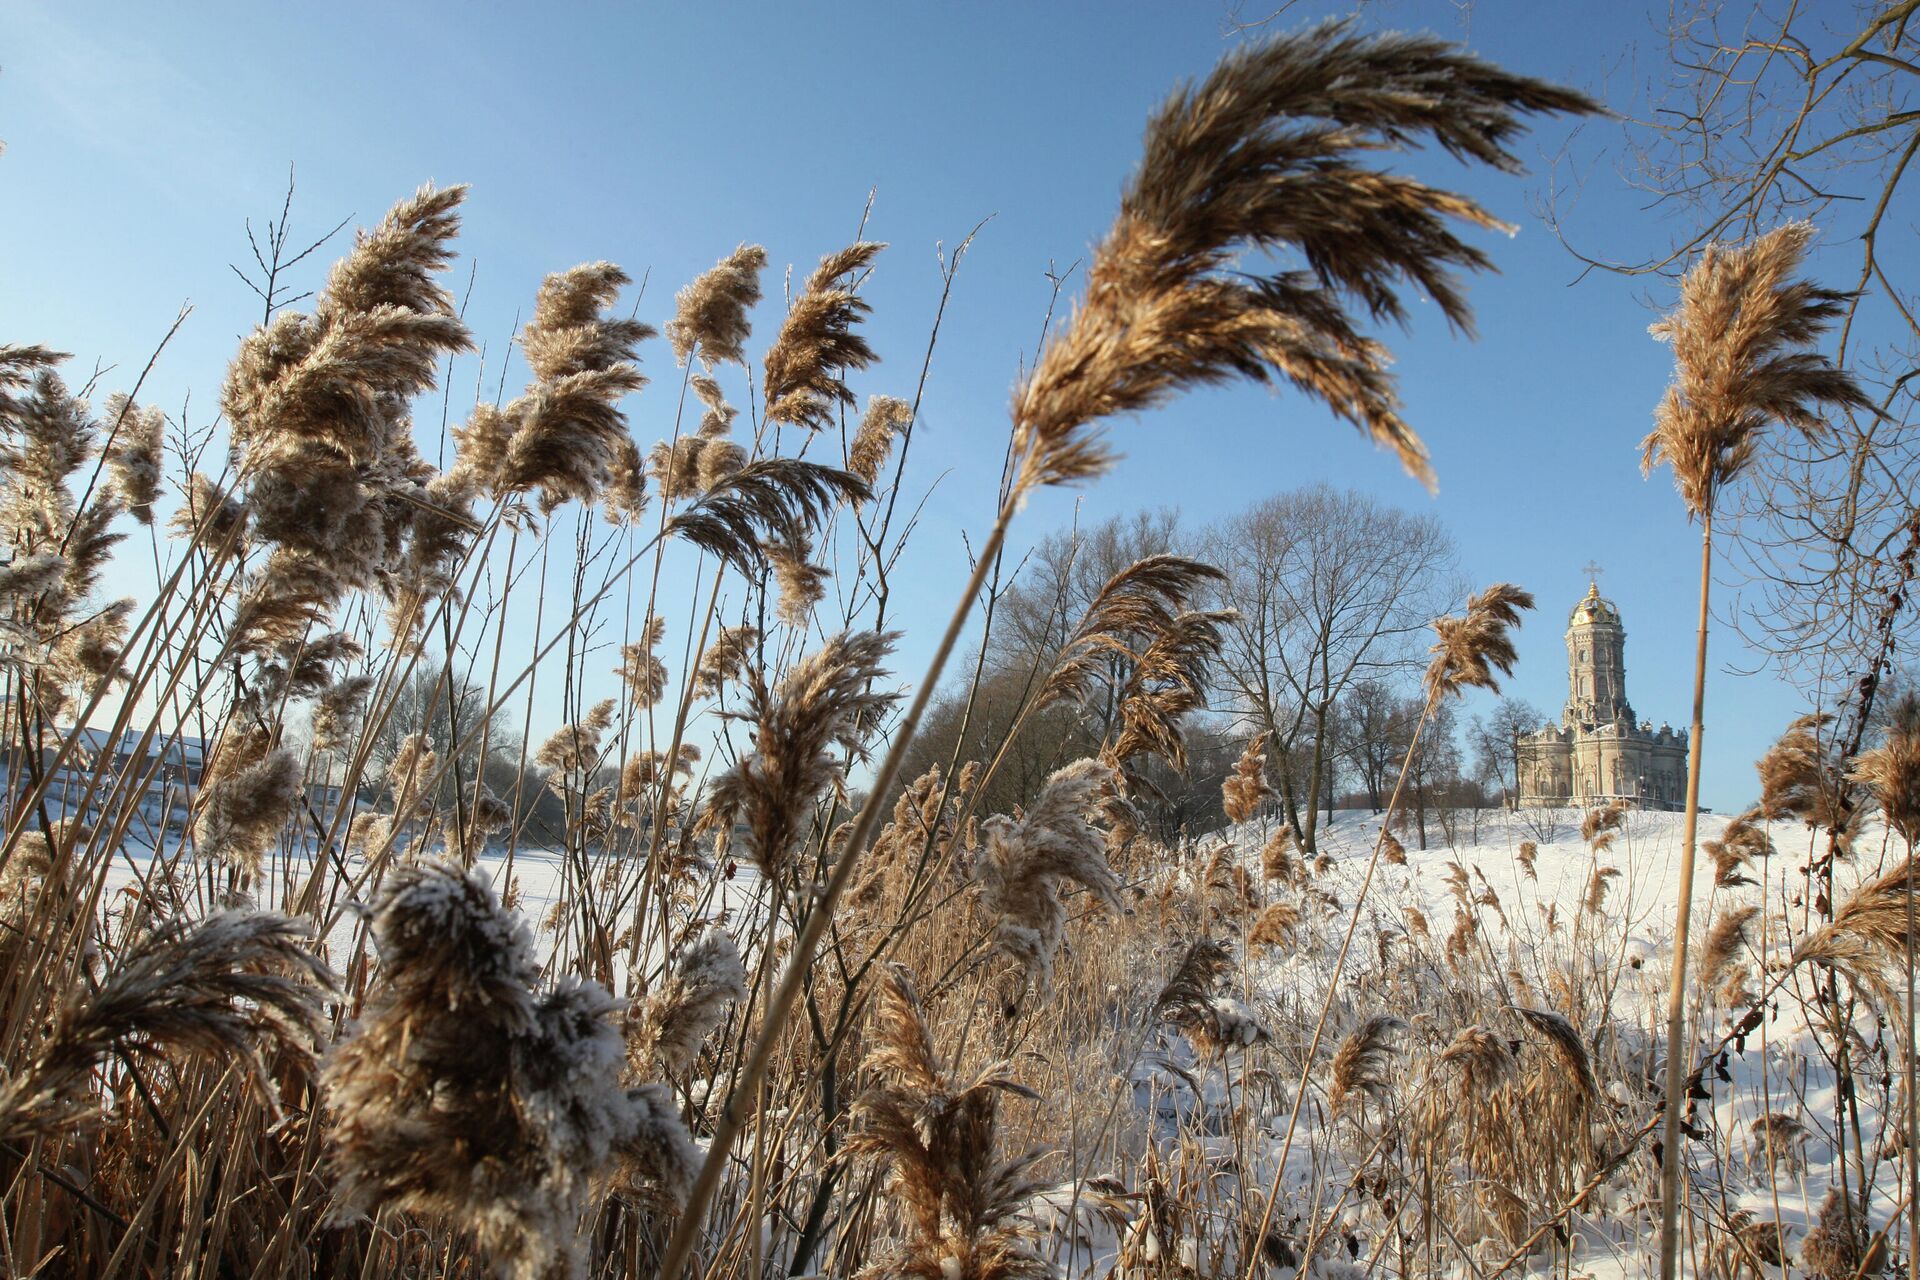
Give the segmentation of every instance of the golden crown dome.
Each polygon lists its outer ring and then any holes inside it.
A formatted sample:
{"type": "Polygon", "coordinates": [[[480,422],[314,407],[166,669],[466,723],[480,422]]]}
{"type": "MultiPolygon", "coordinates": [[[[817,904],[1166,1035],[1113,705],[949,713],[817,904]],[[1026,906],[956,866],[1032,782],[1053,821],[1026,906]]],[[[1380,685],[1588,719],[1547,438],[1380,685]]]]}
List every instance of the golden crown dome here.
{"type": "Polygon", "coordinates": [[[1570,625],[1587,625],[1601,623],[1618,624],[1620,620],[1619,612],[1613,603],[1599,595],[1596,583],[1590,582],[1588,594],[1573,608],[1570,618],[1570,625]]]}

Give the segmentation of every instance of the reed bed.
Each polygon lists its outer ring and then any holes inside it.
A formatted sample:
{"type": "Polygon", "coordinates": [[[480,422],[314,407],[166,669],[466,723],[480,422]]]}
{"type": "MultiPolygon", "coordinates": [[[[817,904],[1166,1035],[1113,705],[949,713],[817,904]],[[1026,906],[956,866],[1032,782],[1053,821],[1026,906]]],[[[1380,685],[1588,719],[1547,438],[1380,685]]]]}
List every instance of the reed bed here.
{"type": "MultiPolygon", "coordinates": [[[[683,288],[659,328],[635,318],[629,274],[599,261],[549,275],[515,344],[526,378],[430,440],[425,409],[476,345],[447,287],[466,190],[422,187],[355,239],[303,312],[272,306],[225,371],[219,431],[190,430],[127,392],[94,405],[45,347],[0,346],[4,836],[0,879],[0,1266],[15,1276],[1134,1276],[1503,1274],[1634,1252],[1658,1225],[1662,1078],[1685,1077],[1684,1247],[1703,1269],[1798,1265],[1834,1280],[1913,1248],[1884,1199],[1914,1149],[1912,1058],[1886,1031],[1910,1024],[1916,714],[1852,760],[1801,724],[1763,764],[1768,805],[1718,833],[1686,1053],[1663,1055],[1660,955],[1685,970],[1660,887],[1633,849],[1661,833],[1622,809],[1583,815],[1578,841],[1526,840],[1507,822],[1476,850],[1408,851],[1388,814],[1308,852],[1275,819],[1264,735],[1245,742],[1223,788],[1230,826],[1197,842],[1151,840],[1137,819],[1157,769],[1183,770],[1227,617],[1202,605],[1217,568],[1152,555],[1114,575],[1035,676],[1006,741],[1055,708],[1105,702],[1119,711],[1097,753],[1060,763],[1012,812],[981,811],[1006,748],[900,777],[907,748],[981,599],[1024,502],[1042,487],[1091,481],[1110,464],[1109,421],[1199,386],[1243,377],[1292,387],[1433,479],[1369,323],[1405,319],[1411,290],[1469,329],[1461,273],[1492,265],[1462,230],[1500,225],[1474,202],[1377,166],[1418,142],[1505,171],[1526,116],[1597,105],[1429,40],[1332,25],[1244,46],[1159,110],[1079,300],[1013,393],[1006,478],[950,621],[899,618],[887,578],[913,528],[907,468],[920,394],[862,333],[885,245],[862,238],[800,276],[768,346],[754,348],[768,253],[744,242],[683,288]],[[1820,912],[1772,842],[1798,829],[1834,833],[1846,901],[1820,912]],[[102,598],[114,558],[152,566],[144,597],[102,598]],[[1829,1123],[1806,1082],[1845,1096],[1829,1123]],[[903,631],[932,661],[902,673],[903,631]]],[[[1509,672],[1527,592],[1502,582],[1436,623],[1426,711],[1509,672]]]]}

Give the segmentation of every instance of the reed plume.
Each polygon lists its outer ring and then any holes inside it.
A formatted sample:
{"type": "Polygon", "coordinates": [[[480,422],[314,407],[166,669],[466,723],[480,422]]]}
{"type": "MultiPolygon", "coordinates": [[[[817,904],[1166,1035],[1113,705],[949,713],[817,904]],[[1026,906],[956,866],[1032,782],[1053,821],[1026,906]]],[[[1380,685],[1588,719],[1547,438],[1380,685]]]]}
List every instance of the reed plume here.
{"type": "Polygon", "coordinates": [[[742,245],[676,294],[676,315],[665,329],[677,361],[683,366],[697,350],[703,365],[709,369],[722,362],[746,364],[744,345],[752,330],[748,314],[762,297],[759,276],[767,262],[766,250],[758,245],[742,245]]]}
{"type": "Polygon", "coordinates": [[[1884,1235],[1874,1236],[1864,1206],[1851,1203],[1842,1187],[1835,1185],[1829,1188],[1818,1209],[1816,1223],[1800,1247],[1801,1264],[1809,1275],[1821,1280],[1857,1280],[1861,1277],[1878,1274],[1885,1265],[1886,1241],[1884,1235]]]}
{"type": "Polygon", "coordinates": [[[725,628],[700,658],[694,680],[696,692],[717,697],[727,684],[739,678],[750,659],[760,639],[760,632],[752,626],[742,625],[725,628]]]}
{"type": "Polygon", "coordinates": [[[1329,1104],[1334,1114],[1342,1114],[1351,1098],[1361,1098],[1383,1103],[1391,1088],[1391,1071],[1396,1051],[1393,1038],[1408,1028],[1405,1022],[1388,1014],[1375,1014],[1344,1037],[1333,1059],[1329,1090],[1329,1104]]]}
{"type": "Polygon", "coordinates": [[[1531,840],[1525,840],[1520,843],[1516,857],[1529,879],[1537,882],[1538,878],[1536,864],[1538,849],[1537,843],[1531,840]]]}
{"type": "Polygon", "coordinates": [[[1602,1095],[1586,1043],[1572,1023],[1563,1015],[1555,1011],[1518,1006],[1508,1006],[1527,1026],[1544,1037],[1561,1067],[1565,1079],[1572,1085],[1577,1096],[1587,1107],[1596,1105],[1601,1101],[1602,1095]]]}
{"type": "Polygon", "coordinates": [[[664,636],[665,619],[657,614],[649,617],[643,625],[639,639],[622,646],[622,666],[616,670],[627,686],[634,710],[645,710],[657,704],[664,695],[668,681],[668,671],[656,652],[664,636]]]}
{"type": "Polygon", "coordinates": [[[258,873],[262,859],[288,821],[301,792],[301,765],[293,751],[276,750],[254,765],[219,778],[207,786],[194,827],[197,850],[202,858],[223,861],[250,874],[258,873]]]}
{"type": "Polygon", "coordinates": [[[1518,657],[1509,632],[1521,624],[1520,611],[1534,608],[1533,594],[1511,584],[1498,582],[1469,597],[1464,616],[1437,618],[1432,625],[1438,636],[1425,677],[1425,686],[1431,699],[1447,694],[1458,696],[1469,686],[1499,692],[1494,672],[1509,676],[1518,657]]]}
{"type": "Polygon", "coordinates": [[[284,310],[242,342],[221,393],[221,408],[229,420],[236,470],[250,486],[254,531],[286,551],[323,560],[331,573],[330,594],[373,585],[397,558],[416,509],[412,502],[430,471],[415,454],[407,408],[411,398],[434,387],[440,359],[471,348],[470,336],[437,278],[450,262],[464,186],[438,190],[428,186],[395,206],[375,229],[358,235],[354,249],[337,263],[310,316],[284,310]]]}
{"type": "Polygon", "coordinates": [[[842,762],[831,754],[836,747],[850,759],[860,759],[880,713],[893,703],[895,694],[876,692],[873,686],[887,674],[880,665],[891,650],[898,633],[859,632],[838,634],[791,667],[777,688],[769,688],[759,667],[746,671],[746,717],[753,723],[754,750],[713,780],[702,822],[725,833],[737,822],[744,823],[748,853],[766,877],[782,880],[811,822],[813,806],[828,789],[843,786],[842,762]]]}
{"type": "Polygon", "coordinates": [[[445,1218],[470,1232],[508,1275],[526,1280],[573,1270],[590,1193],[621,1172],[650,1174],[649,1189],[669,1203],[683,1195],[698,1157],[659,1085],[628,1090],[617,1083],[625,1047],[612,1018],[620,1006],[600,986],[570,978],[549,993],[538,993],[531,938],[523,921],[501,908],[482,879],[449,866],[419,866],[396,871],[374,907],[373,930],[382,968],[359,1027],[331,1053],[323,1072],[324,1092],[335,1121],[329,1137],[341,1213],[369,1213],[388,1208],[445,1218]]]}
{"type": "Polygon", "coordinates": [[[1291,945],[1297,932],[1301,919],[1299,908],[1291,904],[1281,902],[1271,904],[1262,911],[1247,936],[1249,946],[1277,947],[1291,945]]]}
{"type": "Polygon", "coordinates": [[[1113,784],[1114,768],[1100,761],[1083,759],[1054,772],[1021,818],[996,815],[980,825],[985,848],[971,866],[981,912],[992,924],[997,947],[1022,967],[1028,981],[1044,992],[1052,988],[1054,958],[1064,938],[1067,911],[1059,892],[1067,881],[1078,883],[1117,916],[1128,912],[1119,895],[1121,881],[1106,860],[1104,834],[1087,820],[1099,807],[1101,790],[1113,784]]]}
{"type": "Polygon", "coordinates": [[[1743,873],[1756,857],[1770,857],[1774,851],[1771,840],[1764,827],[1756,820],[1761,814],[1756,810],[1738,816],[1729,823],[1718,840],[1703,842],[1702,847],[1715,863],[1715,886],[1727,888],[1758,883],[1743,873]]]}
{"type": "Polygon", "coordinates": [[[326,1021],[322,1000],[333,991],[330,973],[308,948],[311,935],[297,921],[269,913],[228,910],[196,923],[170,920],[133,941],[95,989],[75,992],[57,1006],[47,1035],[28,1064],[0,1085],[0,1139],[13,1144],[37,1137],[55,1138],[72,1125],[90,1123],[101,1102],[91,1092],[93,1072],[114,1052],[161,1057],[177,1050],[244,1065],[271,1098],[272,1088],[264,1050],[270,1046],[297,1068],[310,1067],[326,1021]]]}
{"type": "Polygon", "coordinates": [[[789,458],[766,458],[743,466],[720,479],[687,508],[667,523],[666,533],[680,537],[734,566],[747,576],[756,578],[767,568],[767,547],[776,541],[816,533],[837,502],[862,500],[871,493],[859,478],[839,469],[789,458]]]}
{"type": "Polygon", "coordinates": [[[1817,713],[1796,718],[1756,764],[1762,790],[1759,812],[1767,820],[1793,816],[1809,826],[1822,827],[1840,833],[1850,834],[1852,807],[1843,791],[1844,771],[1828,746],[1822,743],[1820,733],[1831,723],[1831,716],[1817,713]]]}
{"type": "Polygon", "coordinates": [[[162,479],[166,416],[155,407],[140,408],[128,397],[117,395],[108,400],[106,415],[114,421],[106,458],[121,501],[127,512],[142,524],[152,525],[153,504],[158,498],[162,479]]]}
{"type": "Polygon", "coordinates": [[[1272,794],[1264,775],[1266,759],[1265,748],[1268,735],[1261,733],[1250,738],[1222,786],[1224,812],[1230,823],[1239,824],[1251,818],[1265,799],[1272,794]]]}
{"type": "Polygon", "coordinates": [[[661,987],[628,1012],[627,1031],[628,1055],[636,1070],[648,1075],[657,1070],[676,1077],[691,1071],[703,1043],[724,1017],[728,1006],[747,997],[746,973],[735,944],[726,933],[712,928],[679,953],[670,977],[661,987]]]}
{"type": "MultiPolygon", "coordinates": [[[[1683,279],[1677,309],[1650,329],[1656,338],[1672,344],[1675,378],[1656,409],[1654,430],[1642,442],[1642,469],[1669,464],[1688,514],[1700,521],[1702,530],[1694,698],[1674,954],[1669,986],[1667,1061],[1680,1062],[1684,1039],[1686,961],[1697,833],[1713,522],[1719,493],[1753,462],[1772,423],[1780,424],[1814,440],[1829,434],[1821,410],[1870,409],[1869,399],[1852,377],[1812,349],[1820,334],[1843,313],[1845,296],[1793,278],[1813,234],[1810,224],[1792,223],[1740,247],[1709,245],[1683,279]]],[[[1678,1264],[1678,1155],[1671,1156],[1662,1168],[1662,1280],[1675,1280],[1678,1264]]],[[[1664,1142],[1668,1153],[1679,1152],[1682,1072],[1668,1071],[1664,1142]]]]}
{"type": "Polygon", "coordinates": [[[885,244],[863,241],[823,258],[789,311],[763,365],[767,421],[797,425],[813,433],[831,426],[835,412],[856,402],[844,381],[844,372],[868,367],[876,358],[870,344],[853,327],[871,308],[855,291],[858,281],[843,286],[848,277],[864,274],[885,244]]]}
{"type": "Polygon", "coordinates": [[[908,1214],[910,1233],[885,1259],[859,1273],[866,1280],[911,1276],[916,1280],[1039,1280],[1054,1273],[1052,1265],[1035,1249],[1031,1225],[1019,1215],[1026,1201],[1048,1184],[1029,1173],[1040,1152],[1003,1160],[997,1155],[999,1095],[1038,1096],[1011,1076],[1007,1062],[990,1064],[965,1083],[949,1072],[936,1051],[922,1005],[905,969],[893,965],[884,976],[875,1000],[873,1038],[865,1065],[873,1081],[857,1101],[849,1155],[878,1157],[889,1173],[889,1192],[908,1214]]]}
{"type": "Polygon", "coordinates": [[[859,477],[871,487],[877,484],[881,470],[887,465],[895,441],[912,424],[914,411],[911,402],[891,396],[877,395],[870,397],[859,428],[848,450],[846,469],[859,477]]]}
{"type": "Polygon", "coordinates": [[[1294,884],[1300,877],[1298,863],[1295,857],[1296,839],[1290,826],[1281,825],[1262,847],[1261,861],[1263,878],[1268,881],[1283,884],[1294,884]]]}
{"type": "Polygon", "coordinates": [[[1015,399],[1017,492],[1097,475],[1110,456],[1088,427],[1103,417],[1148,408],[1186,387],[1239,377],[1289,382],[1397,453],[1409,471],[1431,484],[1426,449],[1401,416],[1384,346],[1362,334],[1346,309],[1357,302],[1374,319],[1405,320],[1399,288],[1411,285],[1433,300],[1454,327],[1469,331],[1472,317],[1452,269],[1485,270],[1488,258],[1452,233],[1449,218],[1488,228],[1501,225],[1472,200],[1354,163],[1359,154],[1401,150],[1423,133],[1456,157],[1511,171],[1520,167],[1506,145],[1524,112],[1593,112],[1598,106],[1582,95],[1503,72],[1427,37],[1358,34],[1346,23],[1331,23],[1231,52],[1200,85],[1177,92],[1149,123],[1143,161],[1123,192],[1119,217],[1093,257],[1086,301],[1048,348],[1015,399]],[[1297,251],[1307,268],[1262,275],[1234,269],[1244,250],[1297,251]]]}
{"type": "Polygon", "coordinates": [[[1727,976],[1728,967],[1748,944],[1746,930],[1760,909],[1749,905],[1724,912],[1713,926],[1701,956],[1699,978],[1703,990],[1711,991],[1719,988],[1723,977],[1727,976]]]}
{"type": "Polygon", "coordinates": [[[1859,886],[1827,923],[1802,939],[1792,954],[1793,963],[1812,962],[1838,966],[1882,1001],[1892,1011],[1904,1015],[1904,999],[1895,999],[1894,974],[1904,974],[1909,950],[1913,945],[1909,892],[1916,872],[1911,854],[1886,873],[1859,886]]]}
{"type": "Polygon", "coordinates": [[[1883,743],[1856,756],[1850,778],[1866,787],[1880,808],[1889,826],[1900,834],[1911,848],[1920,841],[1920,697],[1910,692],[1902,696],[1894,706],[1883,743]]]}
{"type": "Polygon", "coordinates": [[[1441,1065],[1456,1068],[1462,1073],[1465,1093],[1470,1097],[1484,1099],[1519,1073],[1519,1064],[1507,1042],[1476,1023],[1462,1029],[1440,1054],[1437,1060],[1441,1065]]]}

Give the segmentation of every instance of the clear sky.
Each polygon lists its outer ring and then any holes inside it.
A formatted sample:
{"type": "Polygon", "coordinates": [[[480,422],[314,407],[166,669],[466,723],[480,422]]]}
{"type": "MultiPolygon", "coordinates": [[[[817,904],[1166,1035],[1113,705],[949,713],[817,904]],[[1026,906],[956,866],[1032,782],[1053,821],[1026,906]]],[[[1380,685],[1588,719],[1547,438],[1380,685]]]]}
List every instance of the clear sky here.
{"type": "MultiPolygon", "coordinates": [[[[1202,75],[1233,41],[1227,3],[787,4],[87,4],[0,1],[0,342],[45,342],[76,353],[77,371],[113,364],[104,389],[125,389],[187,299],[196,310],[148,383],[150,400],[206,418],[236,340],[259,319],[259,304],[227,267],[247,254],[241,222],[276,216],[290,163],[297,169],[294,239],[349,217],[364,226],[423,181],[472,183],[455,291],[474,273],[468,319],[495,364],[545,272],[606,257],[651,280],[639,314],[663,323],[675,289],[743,241],[764,242],[775,265],[758,337],[772,335],[782,265],[802,271],[852,238],[870,189],[876,192],[868,235],[892,243],[867,289],[881,363],[855,389],[911,396],[939,288],[937,253],[989,216],[961,270],[938,347],[914,450],[912,483],[935,486],[907,566],[905,670],[916,669],[967,568],[961,534],[989,524],[1011,383],[1033,347],[1048,297],[1047,270],[1077,261],[1108,224],[1148,113],[1180,78],[1202,75]]],[[[1439,155],[1410,162],[1421,175],[1470,192],[1522,229],[1480,238],[1503,272],[1473,283],[1479,341],[1454,339],[1427,305],[1393,343],[1409,419],[1431,446],[1441,483],[1435,498],[1313,404],[1249,387],[1198,395],[1115,429],[1122,465],[1091,489],[1034,503],[1018,530],[1028,540],[1066,521],[1167,504],[1197,523],[1287,487],[1324,479],[1439,515],[1457,539],[1468,580],[1522,582],[1540,595],[1511,690],[1554,712],[1565,697],[1563,626],[1594,558],[1627,623],[1629,693],[1643,717],[1686,721],[1697,541],[1666,473],[1642,479],[1636,450],[1669,374],[1668,352],[1645,335],[1666,286],[1593,275],[1575,284],[1577,265],[1535,213],[1549,185],[1579,180],[1571,226],[1598,252],[1630,257],[1667,237],[1619,175],[1617,125],[1544,123],[1519,145],[1533,172],[1521,178],[1463,170],[1439,155]]],[[[1517,71],[1567,82],[1627,110],[1665,57],[1661,5],[1522,0],[1369,4],[1363,26],[1436,30],[1517,71]]],[[[1721,628],[1709,692],[1706,802],[1726,809],[1754,795],[1751,759],[1804,705],[1780,679],[1726,671],[1753,658],[1721,628]]],[[[630,407],[642,445],[671,428],[672,357],[660,341],[644,349],[656,385],[630,407]]],[[[1301,3],[1277,25],[1308,23],[1333,6],[1301,3]]],[[[455,418],[476,372],[456,373],[455,418]]],[[[313,262],[301,287],[318,284],[330,252],[313,262]]]]}

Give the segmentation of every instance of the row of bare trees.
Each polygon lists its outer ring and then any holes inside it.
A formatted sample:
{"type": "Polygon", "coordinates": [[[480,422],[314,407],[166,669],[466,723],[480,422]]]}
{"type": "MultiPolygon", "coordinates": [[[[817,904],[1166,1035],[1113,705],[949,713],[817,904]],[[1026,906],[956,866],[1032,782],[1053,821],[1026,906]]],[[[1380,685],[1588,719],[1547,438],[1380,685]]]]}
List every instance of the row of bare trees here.
{"type": "MultiPolygon", "coordinates": [[[[1304,848],[1315,849],[1323,816],[1342,805],[1383,810],[1424,704],[1411,680],[1425,659],[1427,624],[1456,604],[1462,593],[1451,536],[1435,517],[1402,511],[1360,492],[1320,484],[1277,494],[1206,527],[1188,528],[1172,510],[1145,510],[1054,533],[1035,546],[996,601],[976,685],[937,704],[920,736],[914,767],[991,755],[1034,697],[1036,680],[1110,579],[1151,556],[1193,556],[1223,571],[1208,605],[1232,613],[1210,674],[1209,713],[1191,731],[1187,771],[1150,766],[1142,808],[1156,834],[1169,839],[1222,824],[1219,784],[1250,737],[1264,734],[1275,816],[1292,827],[1304,848]]],[[[1523,700],[1500,699],[1488,714],[1461,726],[1448,707],[1444,723],[1430,724],[1410,767],[1410,820],[1425,845],[1428,811],[1497,802],[1513,793],[1515,740],[1540,726],[1543,716],[1523,700]]],[[[1025,732],[988,783],[987,802],[999,809],[1027,802],[1062,762],[1098,752],[1118,729],[1119,706],[1110,696],[1089,706],[1028,711],[1025,732]]]]}

